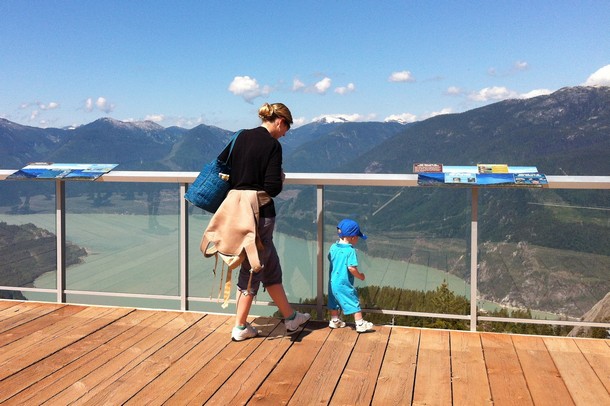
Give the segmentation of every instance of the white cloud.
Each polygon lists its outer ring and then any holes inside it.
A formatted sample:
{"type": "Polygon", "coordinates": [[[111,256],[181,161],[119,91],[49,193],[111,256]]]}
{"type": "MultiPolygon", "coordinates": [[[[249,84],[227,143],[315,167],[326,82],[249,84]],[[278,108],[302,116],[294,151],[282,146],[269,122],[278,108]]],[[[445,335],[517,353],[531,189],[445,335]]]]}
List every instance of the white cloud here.
{"type": "Polygon", "coordinates": [[[402,123],[411,123],[417,121],[418,119],[416,115],[409,113],[401,113],[403,114],[391,115],[389,116],[384,119],[384,122],[390,122],[394,121],[402,123]]]}
{"type": "Polygon", "coordinates": [[[513,69],[517,71],[523,71],[529,69],[529,64],[525,61],[516,61],[513,66],[513,69]]]}
{"type": "Polygon", "coordinates": [[[306,86],[303,82],[296,78],[293,81],[292,91],[298,91],[303,90],[306,86]]]}
{"type": "Polygon", "coordinates": [[[450,114],[453,113],[453,109],[449,107],[445,108],[444,108],[439,111],[432,112],[421,116],[420,120],[424,120],[433,117],[446,114],[450,114]]]}
{"type": "Polygon", "coordinates": [[[336,93],[342,95],[355,91],[355,86],[353,83],[349,83],[347,86],[343,87],[338,87],[333,91],[336,93]]]}
{"type": "Polygon", "coordinates": [[[157,123],[163,122],[164,121],[166,117],[162,114],[154,114],[150,115],[147,115],[144,120],[147,121],[151,121],[157,123]]]}
{"type": "Polygon", "coordinates": [[[414,82],[415,80],[410,71],[404,70],[405,71],[400,71],[394,72],[389,76],[388,81],[393,82],[414,82]]]}
{"type": "Polygon", "coordinates": [[[290,127],[293,128],[299,127],[301,126],[305,124],[306,124],[306,120],[304,117],[301,117],[293,119],[293,125],[290,127]]]}
{"type": "Polygon", "coordinates": [[[258,97],[268,95],[271,91],[270,87],[266,85],[262,87],[258,84],[257,80],[248,76],[236,76],[231,83],[228,88],[229,91],[235,95],[243,97],[248,103],[252,103],[253,100],[258,97]]]}
{"type": "Polygon", "coordinates": [[[38,102],[37,104],[40,109],[43,110],[51,110],[56,109],[60,107],[59,103],[55,102],[51,102],[47,104],[42,103],[38,102]]]}
{"type": "Polygon", "coordinates": [[[326,77],[325,77],[314,85],[316,92],[320,94],[324,94],[331,86],[332,82],[330,78],[326,77]]]}
{"type": "Polygon", "coordinates": [[[96,109],[97,109],[107,114],[111,112],[115,109],[115,104],[111,103],[104,97],[98,97],[95,101],[91,98],[86,99],[85,102],[84,108],[86,111],[91,112],[96,109]]]}
{"type": "Polygon", "coordinates": [[[373,114],[365,116],[358,114],[327,114],[321,115],[316,117],[312,119],[312,122],[324,122],[328,123],[337,122],[355,122],[370,121],[374,119],[375,115],[373,114]]]}
{"type": "Polygon", "coordinates": [[[526,93],[524,93],[519,95],[519,98],[523,99],[527,99],[543,95],[547,95],[552,93],[552,91],[548,89],[535,89],[531,91],[526,93]]]}
{"type": "Polygon", "coordinates": [[[102,97],[98,97],[98,98],[95,103],[96,107],[101,111],[105,113],[109,113],[113,111],[115,107],[115,105],[109,102],[106,98],[102,97]]]}
{"type": "Polygon", "coordinates": [[[588,77],[584,85],[589,86],[610,86],[610,64],[599,69],[588,77]]]}
{"type": "Polygon", "coordinates": [[[468,95],[468,99],[479,102],[498,101],[509,99],[526,99],[548,94],[552,93],[552,90],[546,89],[535,89],[525,93],[519,93],[502,86],[495,86],[493,87],[487,87],[482,89],[477,92],[473,92],[468,95]]]}
{"type": "Polygon", "coordinates": [[[463,94],[463,92],[461,88],[455,86],[451,86],[446,90],[445,94],[453,96],[458,96],[462,94],[463,94]]]}
{"type": "Polygon", "coordinates": [[[505,87],[493,86],[495,87],[488,87],[484,88],[477,92],[471,93],[468,97],[470,100],[483,102],[492,100],[497,101],[506,99],[510,98],[514,98],[519,95],[515,92],[510,90],[505,87]]]}

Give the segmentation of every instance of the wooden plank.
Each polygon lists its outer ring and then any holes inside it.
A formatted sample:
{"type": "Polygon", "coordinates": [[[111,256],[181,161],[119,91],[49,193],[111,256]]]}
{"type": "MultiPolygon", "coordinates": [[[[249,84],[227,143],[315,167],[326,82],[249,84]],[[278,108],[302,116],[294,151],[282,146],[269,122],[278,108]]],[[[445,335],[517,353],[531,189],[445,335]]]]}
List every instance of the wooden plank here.
{"type": "Polygon", "coordinates": [[[451,404],[451,382],[450,378],[451,372],[449,345],[449,332],[445,330],[430,330],[422,329],[420,336],[420,343],[413,398],[413,405],[447,405],[451,404]]]}
{"type": "Polygon", "coordinates": [[[51,399],[53,404],[68,404],[75,401],[80,404],[85,403],[90,403],[91,399],[128,373],[132,369],[137,366],[169,342],[176,336],[188,328],[202,316],[192,313],[172,313],[173,318],[167,323],[136,343],[118,357],[111,360],[93,371],[78,382],[51,399]]]}
{"type": "Polygon", "coordinates": [[[16,337],[10,330],[20,326],[45,315],[64,306],[65,305],[46,305],[42,303],[26,303],[3,310],[5,311],[0,312],[0,333],[6,341],[9,337],[14,338],[16,337]]]}
{"type": "Polygon", "coordinates": [[[219,343],[227,340],[234,325],[233,317],[225,316],[213,316],[207,315],[206,320],[214,318],[214,324],[221,323],[218,327],[208,335],[204,337],[200,337],[200,341],[196,342],[192,350],[174,363],[156,379],[147,385],[133,397],[124,404],[128,405],[145,405],[150,406],[161,405],[167,400],[197,373],[203,366],[209,362],[225,347],[219,343]]]}
{"type": "Polygon", "coordinates": [[[541,337],[531,336],[522,336],[514,335],[512,339],[517,354],[533,401],[536,406],[547,406],[575,405],[568,390],[560,376],[558,371],[541,337]]]}
{"type": "Polygon", "coordinates": [[[534,405],[528,389],[526,381],[510,336],[505,334],[482,333],[481,337],[491,391],[494,406],[499,406],[534,405]]]}
{"type": "Polygon", "coordinates": [[[610,395],[589,363],[573,339],[563,337],[559,338],[545,337],[544,342],[575,403],[579,405],[610,405],[610,395]]]}
{"type": "Polygon", "coordinates": [[[348,328],[335,329],[331,331],[328,338],[319,352],[313,363],[303,378],[301,384],[295,392],[289,403],[294,405],[325,404],[329,403],[337,383],[346,364],[357,339],[358,334],[353,329],[348,327],[348,328]]]}
{"type": "Polygon", "coordinates": [[[88,386],[93,387],[95,383],[91,379],[91,374],[111,362],[119,364],[126,364],[142,351],[142,346],[138,344],[142,341],[177,317],[177,313],[137,310],[138,315],[150,314],[150,317],[144,317],[140,322],[106,343],[53,373],[41,381],[37,382],[18,394],[15,398],[20,404],[41,404],[46,402],[63,391],[75,391],[81,394],[88,390],[88,386]]]}
{"type": "Polygon", "coordinates": [[[1,381],[0,382],[0,403],[18,394],[33,385],[42,381],[65,366],[71,363],[109,341],[123,332],[127,329],[142,322],[142,314],[152,315],[152,312],[145,313],[134,311],[126,316],[65,348],[11,376],[1,381]]]}
{"type": "Polygon", "coordinates": [[[589,340],[575,339],[575,342],[589,363],[608,392],[610,393],[610,340],[589,340]]]}
{"type": "Polygon", "coordinates": [[[228,320],[226,316],[205,316],[201,314],[193,314],[193,316],[198,317],[197,321],[178,335],[157,351],[102,390],[88,400],[90,404],[108,403],[113,404],[123,404],[150,383],[193,349],[192,348],[228,320]]]}
{"type": "Polygon", "coordinates": [[[51,304],[47,306],[53,310],[48,315],[35,323],[28,323],[12,329],[9,331],[0,335],[0,347],[10,344],[13,345],[11,351],[0,348],[0,361],[2,358],[2,354],[5,350],[9,353],[15,353],[23,350],[17,345],[35,346],[39,337],[47,334],[51,334],[49,328],[54,328],[57,324],[75,314],[86,309],[84,306],[62,306],[58,307],[51,304]],[[23,341],[19,344],[14,343],[25,338],[29,340],[23,341]]]}
{"type": "Polygon", "coordinates": [[[232,374],[240,368],[248,368],[248,358],[275,328],[279,324],[279,320],[274,320],[270,324],[265,318],[263,324],[259,324],[258,319],[252,324],[261,331],[262,338],[254,338],[239,342],[230,341],[230,337],[228,334],[225,339],[215,344],[223,348],[214,359],[207,363],[166,402],[167,405],[185,405],[189,404],[198,405],[204,404],[224,383],[232,374]]]}
{"type": "Polygon", "coordinates": [[[478,333],[458,331],[451,331],[450,334],[452,377],[453,401],[453,405],[491,405],[493,404],[481,341],[478,333]]]}
{"type": "Polygon", "coordinates": [[[115,320],[126,315],[133,310],[125,308],[86,308],[71,318],[63,319],[56,324],[4,347],[9,351],[17,351],[13,356],[1,357],[3,359],[0,363],[0,379],[3,379],[22,369],[79,340],[85,336],[111,323],[115,320]]]}
{"type": "Polygon", "coordinates": [[[390,333],[389,340],[384,359],[382,363],[381,368],[372,402],[372,405],[377,405],[381,406],[390,405],[411,405],[413,392],[415,381],[415,374],[417,363],[417,357],[419,346],[420,330],[416,329],[398,328],[393,328],[390,333]]]}
{"type": "Polygon", "coordinates": [[[267,377],[251,399],[249,404],[258,405],[268,405],[273,406],[283,404],[287,404],[315,359],[331,331],[326,322],[322,323],[309,321],[299,339],[294,341],[288,351],[275,368],[267,377]]]}
{"type": "Polygon", "coordinates": [[[205,403],[211,405],[221,405],[244,404],[250,399],[279,361],[286,353],[294,341],[300,339],[299,333],[293,333],[293,335],[285,335],[285,326],[279,323],[272,332],[271,336],[262,342],[248,358],[242,367],[237,369],[214,394],[205,403]]]}
{"type": "Polygon", "coordinates": [[[375,385],[380,372],[383,358],[388,342],[391,328],[386,326],[376,326],[373,332],[359,334],[358,339],[333,395],[330,403],[340,405],[370,405],[372,400],[375,389],[375,385]]]}
{"type": "Polygon", "coordinates": [[[20,306],[26,302],[20,301],[16,301],[0,299],[0,314],[6,309],[17,306],[20,306]]]}

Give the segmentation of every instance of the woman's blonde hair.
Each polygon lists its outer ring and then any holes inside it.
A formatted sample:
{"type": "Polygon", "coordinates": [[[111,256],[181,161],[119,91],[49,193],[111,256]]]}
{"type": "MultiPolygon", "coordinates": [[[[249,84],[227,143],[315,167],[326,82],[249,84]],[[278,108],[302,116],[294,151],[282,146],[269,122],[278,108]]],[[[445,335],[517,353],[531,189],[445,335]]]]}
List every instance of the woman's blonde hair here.
{"type": "Polygon", "coordinates": [[[287,124],[290,126],[293,122],[292,116],[290,110],[282,103],[276,103],[270,104],[265,102],[260,108],[258,114],[262,121],[265,122],[273,121],[278,117],[286,120],[287,124]]]}

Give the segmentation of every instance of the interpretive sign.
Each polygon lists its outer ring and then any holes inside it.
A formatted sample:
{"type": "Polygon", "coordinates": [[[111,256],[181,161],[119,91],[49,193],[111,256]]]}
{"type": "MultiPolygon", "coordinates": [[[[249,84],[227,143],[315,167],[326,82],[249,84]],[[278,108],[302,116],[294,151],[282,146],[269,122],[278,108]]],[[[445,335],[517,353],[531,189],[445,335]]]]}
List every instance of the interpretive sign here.
{"type": "Polygon", "coordinates": [[[21,169],[8,176],[7,179],[33,179],[44,180],[55,179],[78,180],[94,180],[115,168],[119,164],[86,164],[64,163],[35,162],[29,164],[21,169]]]}
{"type": "Polygon", "coordinates": [[[442,172],[422,172],[418,173],[418,185],[425,186],[478,186],[476,185],[495,186],[540,187],[548,184],[545,174],[538,173],[537,167],[523,166],[517,166],[513,167],[503,164],[480,164],[476,166],[442,166],[442,172]]]}

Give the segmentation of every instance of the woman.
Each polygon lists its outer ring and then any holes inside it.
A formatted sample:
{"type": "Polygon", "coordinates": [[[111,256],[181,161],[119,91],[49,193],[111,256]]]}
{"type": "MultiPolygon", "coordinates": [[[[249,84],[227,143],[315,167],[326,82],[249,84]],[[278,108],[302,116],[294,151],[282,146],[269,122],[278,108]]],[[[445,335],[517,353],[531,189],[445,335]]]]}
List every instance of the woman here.
{"type": "MultiPolygon", "coordinates": [[[[242,131],[235,143],[229,162],[231,169],[231,189],[265,191],[270,197],[275,197],[281,192],[284,178],[282,167],[282,147],[278,140],[285,135],[293,122],[290,110],[283,103],[265,104],[258,110],[262,125],[256,128],[242,131]]],[[[232,331],[232,340],[241,341],[258,335],[258,331],[246,321],[254,298],[258,291],[261,282],[284,317],[284,321],[288,334],[295,331],[310,318],[309,314],[294,311],[287,298],[282,283],[282,271],[277,252],[272,239],[276,214],[273,199],[268,203],[260,207],[258,234],[265,248],[261,258],[264,268],[259,272],[252,274],[251,289],[247,289],[250,276],[250,264],[246,259],[240,269],[237,287],[237,306],[235,326],[232,331]]],[[[220,154],[219,159],[225,160],[228,154],[228,148],[220,154]]]]}

